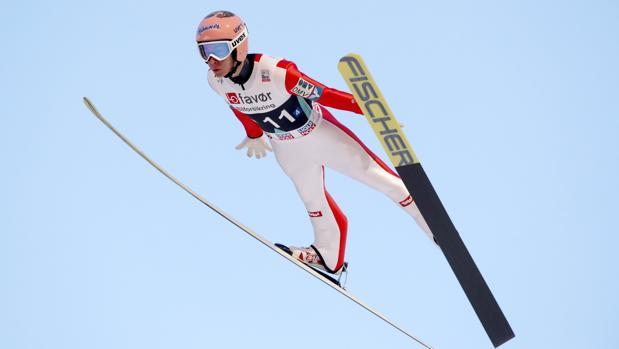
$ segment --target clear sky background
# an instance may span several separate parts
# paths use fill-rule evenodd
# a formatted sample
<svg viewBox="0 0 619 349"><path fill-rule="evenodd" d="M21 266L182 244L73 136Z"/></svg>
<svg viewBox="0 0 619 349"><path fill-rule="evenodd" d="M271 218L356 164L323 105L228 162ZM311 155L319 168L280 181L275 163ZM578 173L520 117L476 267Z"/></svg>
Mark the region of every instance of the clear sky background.
<svg viewBox="0 0 619 349"><path fill-rule="evenodd" d="M459 231L517 335L504 348L618 348L619 306L617 203L619 169L619 5L614 1L384 1L238 2L60 1L1 2L0 9L0 130L0 349L208 348L415 348L415 343L241 232L169 182L128 148L88 112L80 98L87 95L116 127L178 178L269 240L299 245L313 241L309 221L293 187L271 155L263 160L248 159L234 148L245 134L223 101L210 90L206 80L207 68L196 52L193 33L203 16L216 9L229 9L244 17L250 30L250 50L294 60L303 72L332 87L347 89L337 70L338 58L350 52L361 53L396 114ZM334 172L327 172L327 187L349 218L348 290L437 348L492 348L484 332L441 252L432 245L411 219L380 194ZM357 115L334 110L336 116L380 155L387 158L364 118Z"/></svg>

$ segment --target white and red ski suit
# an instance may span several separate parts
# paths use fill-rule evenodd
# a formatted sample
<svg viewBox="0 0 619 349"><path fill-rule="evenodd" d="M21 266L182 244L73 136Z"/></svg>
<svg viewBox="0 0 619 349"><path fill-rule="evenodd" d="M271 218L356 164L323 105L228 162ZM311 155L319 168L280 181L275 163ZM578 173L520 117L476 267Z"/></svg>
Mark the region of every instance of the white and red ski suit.
<svg viewBox="0 0 619 349"><path fill-rule="evenodd" d="M337 271L343 266L347 233L347 219L325 188L324 179L324 165L355 179L383 193L412 216L431 239L433 235L398 175L374 154L348 129L337 121L324 106L362 114L352 95L326 86L301 73L293 62L261 54L249 54L239 77L219 78L209 71L208 80L211 87L226 100L233 112L243 125L249 138L257 138L265 134L269 139L278 163L293 182L308 212L314 231L314 247L322 259L327 270L331 272Z"/></svg>

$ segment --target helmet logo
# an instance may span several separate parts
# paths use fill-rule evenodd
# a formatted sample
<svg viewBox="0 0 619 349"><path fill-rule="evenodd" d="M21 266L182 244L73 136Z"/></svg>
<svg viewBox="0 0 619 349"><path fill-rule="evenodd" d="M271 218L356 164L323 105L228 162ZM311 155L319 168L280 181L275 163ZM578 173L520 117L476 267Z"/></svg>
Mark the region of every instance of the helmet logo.
<svg viewBox="0 0 619 349"><path fill-rule="evenodd" d="M217 29L221 29L220 25L218 24L209 24L211 25L203 26L202 26L198 28L197 33L198 35L208 30Z"/></svg>
<svg viewBox="0 0 619 349"><path fill-rule="evenodd" d="M240 43L242 43L247 36L247 32L242 32L236 39L231 42L231 45L233 49L237 47Z"/></svg>
<svg viewBox="0 0 619 349"><path fill-rule="evenodd" d="M245 23L242 23L240 24L236 27L233 29L235 34L237 33L243 28L244 24Z"/></svg>

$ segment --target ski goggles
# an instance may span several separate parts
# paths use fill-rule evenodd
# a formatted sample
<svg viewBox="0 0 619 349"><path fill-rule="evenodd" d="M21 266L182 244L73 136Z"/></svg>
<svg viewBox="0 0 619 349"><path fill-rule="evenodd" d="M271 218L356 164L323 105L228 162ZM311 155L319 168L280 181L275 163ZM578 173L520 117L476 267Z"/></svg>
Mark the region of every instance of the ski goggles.
<svg viewBox="0 0 619 349"><path fill-rule="evenodd" d="M232 40L225 40L204 42L198 43L199 52L204 60L207 61L212 57L220 61L224 60L231 54L233 50L246 40L248 35L246 27Z"/></svg>

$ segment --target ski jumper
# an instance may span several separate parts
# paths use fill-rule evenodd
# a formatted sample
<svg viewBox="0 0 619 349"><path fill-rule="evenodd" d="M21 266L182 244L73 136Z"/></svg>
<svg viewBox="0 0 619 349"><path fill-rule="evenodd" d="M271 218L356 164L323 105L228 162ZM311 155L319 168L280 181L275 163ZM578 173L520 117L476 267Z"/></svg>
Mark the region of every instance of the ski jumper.
<svg viewBox="0 0 619 349"><path fill-rule="evenodd" d="M319 254L328 271L334 272L343 267L347 233L347 218L326 190L324 182L324 165L357 180L383 193L414 218L423 231L432 239L432 234L415 203L397 174L365 146L351 131L336 120L324 106L362 114L352 95L326 86L301 73L293 62L261 54L250 54L242 69L240 81L236 78L218 78L209 70L208 80L211 87L225 99L236 116L243 125L249 138L258 138L265 134L269 139L276 158L284 172L289 176L306 208L314 231L314 242L312 246Z"/></svg>

